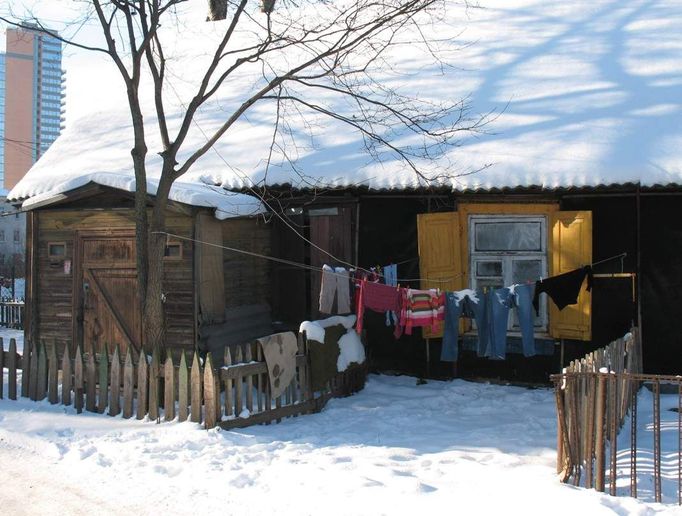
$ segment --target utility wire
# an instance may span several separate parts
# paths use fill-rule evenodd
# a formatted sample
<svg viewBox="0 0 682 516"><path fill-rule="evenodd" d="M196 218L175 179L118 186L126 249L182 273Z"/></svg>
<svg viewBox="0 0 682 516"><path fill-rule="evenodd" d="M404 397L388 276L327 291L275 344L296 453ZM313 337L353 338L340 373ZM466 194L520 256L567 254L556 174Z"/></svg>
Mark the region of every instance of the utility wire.
<svg viewBox="0 0 682 516"><path fill-rule="evenodd" d="M250 256L288 265L317 272L324 272L338 276L346 277L345 275L331 271L325 271L322 267L306 264L272 256L262 254L242 249L222 245L210 242L203 241L189 237L179 235L164 231L156 231L152 234L161 234L169 237L201 244ZM440 279L416 278L400 278L397 280L401 282L420 281L435 283L446 283L463 275L463 272L452 277ZM365 269L356 268L356 269L365 271ZM379 277L385 277L381 274L378 274ZM371 270L367 272L373 273Z"/></svg>

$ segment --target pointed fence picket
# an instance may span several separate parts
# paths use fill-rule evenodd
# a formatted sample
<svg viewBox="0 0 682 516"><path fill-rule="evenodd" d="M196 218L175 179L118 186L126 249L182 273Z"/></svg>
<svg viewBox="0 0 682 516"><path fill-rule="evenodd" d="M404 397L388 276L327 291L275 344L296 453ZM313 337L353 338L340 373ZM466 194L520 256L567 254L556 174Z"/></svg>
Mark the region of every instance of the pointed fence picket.
<svg viewBox="0 0 682 516"><path fill-rule="evenodd" d="M15 340L11 338L8 351L0 353L0 385L4 384L7 369L7 393L0 387L0 398L16 399L17 395L37 401L47 398L50 403L72 406L78 414L84 410L128 418L147 419L154 421L191 421L207 428L218 426L227 429L280 421L284 418L319 411L331 395L331 385L325 392L313 394L311 386L308 361L304 341L300 339L294 378L283 394L273 399L269 383L267 367L261 347L256 341L224 348L224 366L217 370L210 353L203 360L196 351L190 357L184 352L166 352L163 361L159 350L154 350L150 357L143 351L133 352L129 347L121 358L119 345L108 346L109 353L84 352L79 345L72 349L68 343L44 342L34 345L27 341L22 355L17 353ZM18 371L23 371L19 382Z"/></svg>

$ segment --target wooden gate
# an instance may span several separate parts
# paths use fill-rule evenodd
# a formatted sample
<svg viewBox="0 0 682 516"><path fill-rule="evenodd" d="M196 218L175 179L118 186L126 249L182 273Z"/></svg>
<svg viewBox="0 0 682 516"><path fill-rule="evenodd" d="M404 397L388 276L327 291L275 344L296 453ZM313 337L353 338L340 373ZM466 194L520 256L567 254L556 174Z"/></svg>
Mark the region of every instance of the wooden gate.
<svg viewBox="0 0 682 516"><path fill-rule="evenodd" d="M110 351L114 345L118 344L124 356L128 348L139 352L141 344L141 318L137 285L136 254L134 233L127 231L107 231L105 232L79 232L77 237L74 292L77 298L74 308L77 312L74 318L76 326L74 333L85 352L102 352L107 345Z"/></svg>

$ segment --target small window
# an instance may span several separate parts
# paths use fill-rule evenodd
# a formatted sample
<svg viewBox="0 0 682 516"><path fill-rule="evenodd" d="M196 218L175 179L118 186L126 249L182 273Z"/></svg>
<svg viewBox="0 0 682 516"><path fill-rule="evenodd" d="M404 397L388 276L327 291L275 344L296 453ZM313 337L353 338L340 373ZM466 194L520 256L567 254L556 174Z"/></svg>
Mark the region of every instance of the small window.
<svg viewBox="0 0 682 516"><path fill-rule="evenodd" d="M168 242L165 248L164 257L169 260L178 260L182 259L182 244L179 242Z"/></svg>
<svg viewBox="0 0 682 516"><path fill-rule="evenodd" d="M524 215L471 215L469 219L470 241L470 264L472 273L470 283L471 288L496 288L535 281L540 278L547 275L547 221L544 216ZM546 331L548 321L546 299L540 298L540 315L535 322L537 329ZM507 329L514 331L520 331L515 312L511 312Z"/></svg>
<svg viewBox="0 0 682 516"><path fill-rule="evenodd" d="M16 229L14 231L14 242L20 242L20 230Z"/></svg>
<svg viewBox="0 0 682 516"><path fill-rule="evenodd" d="M66 255L66 244L63 242L49 242L48 245L48 257L51 259L64 259Z"/></svg>
<svg viewBox="0 0 682 516"><path fill-rule="evenodd" d="M0 242L4 242L5 240L5 232L4 230L0 230Z"/></svg>

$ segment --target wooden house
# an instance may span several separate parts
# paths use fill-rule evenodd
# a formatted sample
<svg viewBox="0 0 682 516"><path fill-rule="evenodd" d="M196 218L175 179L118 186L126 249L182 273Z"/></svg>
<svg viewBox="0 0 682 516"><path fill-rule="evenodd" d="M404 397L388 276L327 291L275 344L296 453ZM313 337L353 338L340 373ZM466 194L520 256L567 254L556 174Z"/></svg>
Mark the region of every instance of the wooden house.
<svg viewBox="0 0 682 516"><path fill-rule="evenodd" d="M63 341L82 345L84 350L102 351L104 345L140 350L142 330L137 291L136 256L133 193L92 183L43 200L28 211L28 272L26 338ZM269 294L268 262L255 261L242 254L224 252L220 247L225 243L255 253L268 254L270 249L270 227L256 216L216 219L211 208L174 202L169 205L163 288L167 328L166 341L169 348L209 350L217 338L222 343L238 342L270 333ZM196 240L215 245L196 245Z"/></svg>
<svg viewBox="0 0 682 516"><path fill-rule="evenodd" d="M397 263L402 285L437 286L447 289L505 284L552 275L621 255L598 266L593 291L582 293L578 304L560 312L545 300L536 327L536 357L520 356L512 320L507 361L480 360L469 348L475 332L464 326L457 374L543 381L569 360L621 336L633 323L641 326L645 370L682 374L682 318L680 314L682 227L679 211L682 180L680 32L673 21L682 15L682 4L647 5L634 10L604 1L564 4L558 17L553 3L534 6L532 17L522 8L473 10L460 20L455 9L427 31L439 35L439 49L456 59L455 66L433 66L431 50L410 45L410 51L390 56L391 82L400 83L399 91L433 103L471 99L462 115L495 112L482 134L466 135L438 159L413 160L434 176L426 181L392 153L379 151L380 163L366 158L364 137L334 118L294 127L290 135L316 140L315 145L287 148L284 155L271 156L276 113L268 107L238 124L180 180L171 221L178 234L200 236L206 233L234 248L257 249L288 261L271 266L253 256L222 272L223 280L205 280L205 260L234 265L232 252L206 257L191 241L169 242L166 273L169 338L186 348L214 335L240 333L218 314L253 306L261 321L295 329L302 319L316 316L321 264L370 266ZM129 296L131 248L123 243L130 230L130 124L124 95L110 69L90 63L87 78L104 103L87 119L67 130L8 196L31 211L29 246L34 249L28 298L33 301L31 326L39 337L102 335L95 323L79 321L94 296L82 288L93 276L89 252L121 253L119 270L112 270L106 284ZM440 337L419 332L395 342L382 314L369 314L367 328L369 352L374 368L446 377L453 375L452 364L439 362ZM275 195L277 215L265 226L260 219L213 221L211 211L228 191L250 195L255 184ZM205 144L204 128L217 128L227 113L242 102L241 91L224 88L204 106L186 143L195 149ZM168 61L178 77L198 77L208 35L217 27L186 31L178 39L178 55ZM244 63L242 80L284 69L274 52L268 65ZM347 101L329 95L310 100L331 112L348 112ZM146 132L156 134L155 114L152 103L145 107ZM169 103L169 117L182 113L182 102ZM107 238L87 235L94 231L123 231ZM391 125L386 132L398 142L404 134ZM150 146L149 171L159 168ZM109 317L110 335L123 331ZM478 235L486 233L489 245L479 245ZM130 333L140 331L131 313ZM414 43L423 33L406 36ZM98 192L80 196L90 187ZM100 143L83 147L84 140Z"/></svg>

